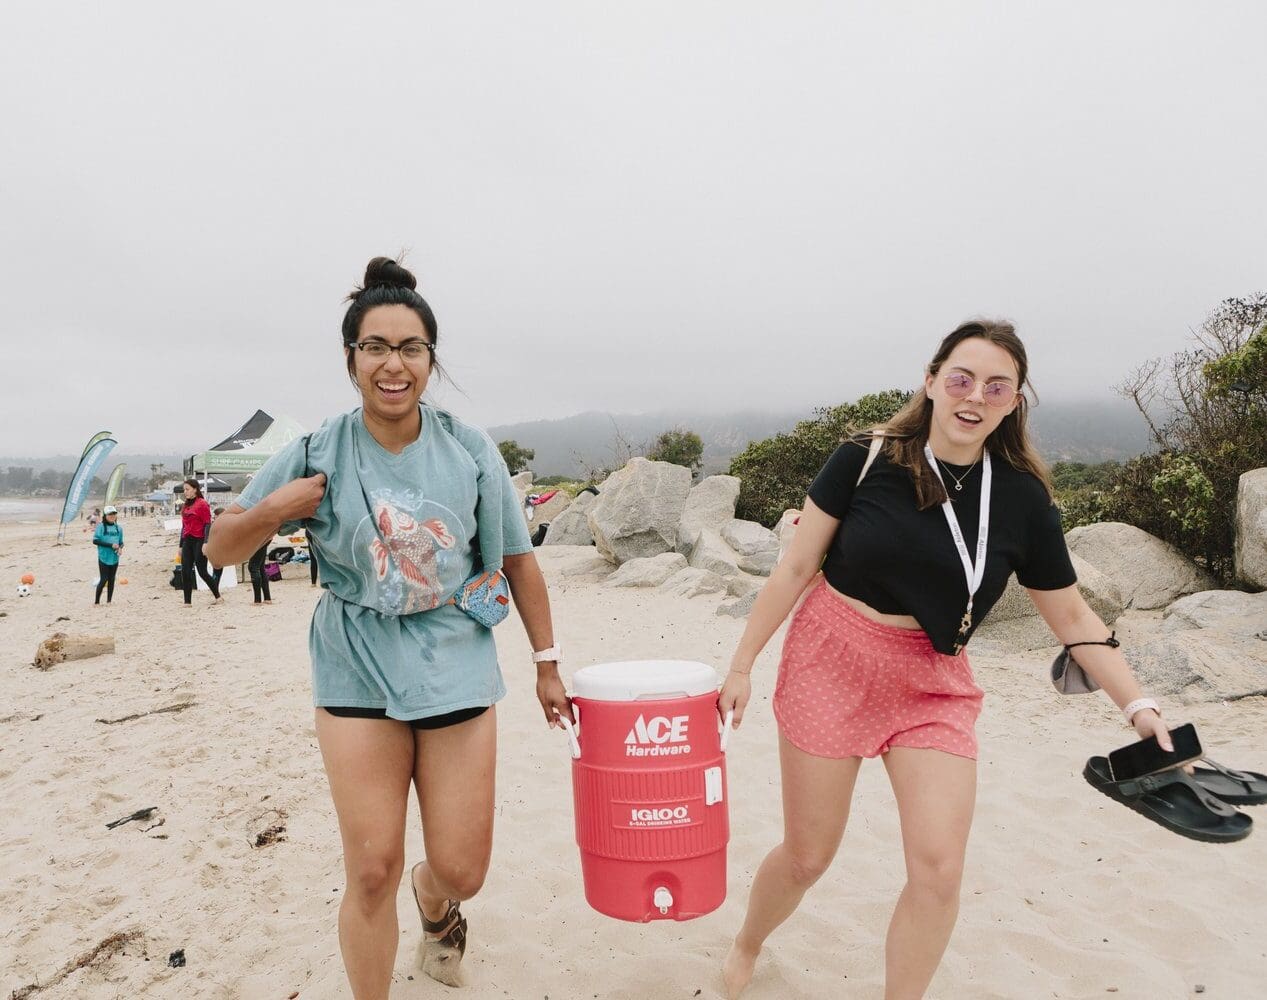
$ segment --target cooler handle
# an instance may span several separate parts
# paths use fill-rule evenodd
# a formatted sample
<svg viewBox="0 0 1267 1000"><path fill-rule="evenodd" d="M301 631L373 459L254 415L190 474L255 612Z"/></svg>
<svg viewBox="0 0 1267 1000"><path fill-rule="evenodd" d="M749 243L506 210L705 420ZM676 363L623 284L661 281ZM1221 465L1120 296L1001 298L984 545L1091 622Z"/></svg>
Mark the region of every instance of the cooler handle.
<svg viewBox="0 0 1267 1000"><path fill-rule="evenodd" d="M581 750L577 736L576 729L570 719L562 715L556 707L554 712L567 734L570 745L572 759L579 759L581 756Z"/></svg>
<svg viewBox="0 0 1267 1000"><path fill-rule="evenodd" d="M731 730L731 726L733 719L734 711L732 709L727 712L722 724L722 730L720 744L720 750L722 753L726 752Z"/></svg>

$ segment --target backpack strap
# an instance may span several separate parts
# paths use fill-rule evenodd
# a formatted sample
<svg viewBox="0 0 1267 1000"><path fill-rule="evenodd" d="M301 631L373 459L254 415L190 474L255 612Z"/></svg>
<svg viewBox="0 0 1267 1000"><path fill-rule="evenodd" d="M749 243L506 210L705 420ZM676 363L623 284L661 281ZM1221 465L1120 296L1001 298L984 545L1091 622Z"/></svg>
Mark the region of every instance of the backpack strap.
<svg viewBox="0 0 1267 1000"><path fill-rule="evenodd" d="M880 451L883 445L884 435L878 432L874 432L871 441L867 458L856 482L855 488L862 482Z"/></svg>

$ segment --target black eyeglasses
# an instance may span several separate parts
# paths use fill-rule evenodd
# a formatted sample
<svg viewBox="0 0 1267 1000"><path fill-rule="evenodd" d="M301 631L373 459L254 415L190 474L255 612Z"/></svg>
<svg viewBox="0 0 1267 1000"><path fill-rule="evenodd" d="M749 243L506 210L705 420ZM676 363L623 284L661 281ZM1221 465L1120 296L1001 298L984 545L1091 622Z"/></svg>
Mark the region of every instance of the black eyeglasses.
<svg viewBox="0 0 1267 1000"><path fill-rule="evenodd" d="M384 361L394 352L398 352L403 360L407 362L418 362L430 354L434 354L435 345L423 340L417 339L407 341L399 345L394 346L380 340L368 340L359 342L352 345L366 357L374 361Z"/></svg>

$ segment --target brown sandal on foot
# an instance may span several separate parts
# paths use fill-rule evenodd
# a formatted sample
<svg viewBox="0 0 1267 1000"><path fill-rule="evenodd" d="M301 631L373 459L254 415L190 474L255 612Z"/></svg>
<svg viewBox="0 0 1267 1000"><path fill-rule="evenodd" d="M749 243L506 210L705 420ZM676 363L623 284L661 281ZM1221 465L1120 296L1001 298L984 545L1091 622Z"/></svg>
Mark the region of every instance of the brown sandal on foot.
<svg viewBox="0 0 1267 1000"><path fill-rule="evenodd" d="M419 963L423 972L443 985L461 986L460 964L464 955L467 939L467 919L461 915L458 901L449 899L445 915L437 921L428 920L424 912L419 899L414 875L421 862L411 869L411 886L424 934L418 952Z"/></svg>

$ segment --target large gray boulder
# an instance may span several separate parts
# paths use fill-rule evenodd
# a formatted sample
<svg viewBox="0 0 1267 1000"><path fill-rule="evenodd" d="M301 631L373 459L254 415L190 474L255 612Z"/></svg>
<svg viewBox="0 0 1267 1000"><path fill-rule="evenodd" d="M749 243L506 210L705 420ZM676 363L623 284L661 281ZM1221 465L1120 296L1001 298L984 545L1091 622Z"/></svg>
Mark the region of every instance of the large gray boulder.
<svg viewBox="0 0 1267 1000"><path fill-rule="evenodd" d="M690 598L701 595L725 592L726 586L723 578L707 570L694 567L688 567L679 571L667 580L660 588L681 597Z"/></svg>
<svg viewBox="0 0 1267 1000"><path fill-rule="evenodd" d="M1267 591L1255 594L1238 591L1212 590L1190 595L1177 600L1166 609L1161 627L1166 632L1199 629L1214 629L1231 634L1267 638Z"/></svg>
<svg viewBox="0 0 1267 1000"><path fill-rule="evenodd" d="M625 587L658 587L687 566L687 559L678 552L666 552L656 556L628 560L607 578L606 582L612 586Z"/></svg>
<svg viewBox="0 0 1267 1000"><path fill-rule="evenodd" d="M1267 588L1267 467L1245 472L1239 477L1236 508L1234 561L1235 571L1240 579L1256 588Z"/></svg>
<svg viewBox="0 0 1267 1000"><path fill-rule="evenodd" d="M592 545L556 545L550 548L537 548L536 553L541 567L552 587L556 584L556 577L596 577L605 578L612 573L612 565L599 555Z"/></svg>
<svg viewBox="0 0 1267 1000"><path fill-rule="evenodd" d="M715 611L715 615L738 618L746 618L751 611L759 592L752 592L735 600L723 603Z"/></svg>
<svg viewBox="0 0 1267 1000"><path fill-rule="evenodd" d="M612 563L622 563L630 559L652 556L676 549L677 531L690 488L691 474L687 468L665 462L654 462L637 456L606 480L596 501L587 512L588 524L599 552Z"/></svg>
<svg viewBox="0 0 1267 1000"><path fill-rule="evenodd" d="M740 478L727 475L715 475L704 479L690 490L679 523L676 549L681 553L688 554L694 546L699 533L704 528L720 529L721 525L734 517L736 505L741 485Z"/></svg>
<svg viewBox="0 0 1267 1000"><path fill-rule="evenodd" d="M721 526L721 538L739 555L738 566L744 571L768 577L779 559L779 541L774 532L755 522L734 519L730 519Z"/></svg>
<svg viewBox="0 0 1267 1000"><path fill-rule="evenodd" d="M974 634L983 639L1010 649L1038 649L1060 644L1036 610L1026 590L1012 577L1003 595ZM1114 623L1124 610L1121 592L1107 576L1072 551L1071 559L1078 578L1077 587L1094 612L1108 625Z"/></svg>
<svg viewBox="0 0 1267 1000"><path fill-rule="evenodd" d="M1144 643L1123 645L1123 651L1145 690L1162 697L1174 698L1184 703L1233 700L1267 693L1267 641L1252 636L1236 635L1219 630L1200 629L1173 632Z"/></svg>
<svg viewBox="0 0 1267 1000"><path fill-rule="evenodd" d="M595 494L588 492L581 492L569 506L551 520L543 545L594 545L594 540L589 527L587 512L597 499Z"/></svg>
<svg viewBox="0 0 1267 1000"><path fill-rule="evenodd" d="M745 597L759 592L765 584L765 578L740 571L735 574L726 578L727 591L731 596L740 597Z"/></svg>
<svg viewBox="0 0 1267 1000"><path fill-rule="evenodd" d="M1104 522L1077 527L1066 534L1069 549L1104 574L1119 588L1125 608L1152 609L1165 607L1181 596L1212 588L1215 582L1209 575L1167 543L1132 525L1118 522Z"/></svg>
<svg viewBox="0 0 1267 1000"><path fill-rule="evenodd" d="M511 477L512 483L521 494L531 489L534 476L533 472L529 471L524 471Z"/></svg>
<svg viewBox="0 0 1267 1000"><path fill-rule="evenodd" d="M740 573L738 562L740 558L736 552L727 545L716 531L710 528L703 528L696 532L696 540L690 551L688 559L689 565L713 572L724 578Z"/></svg>

